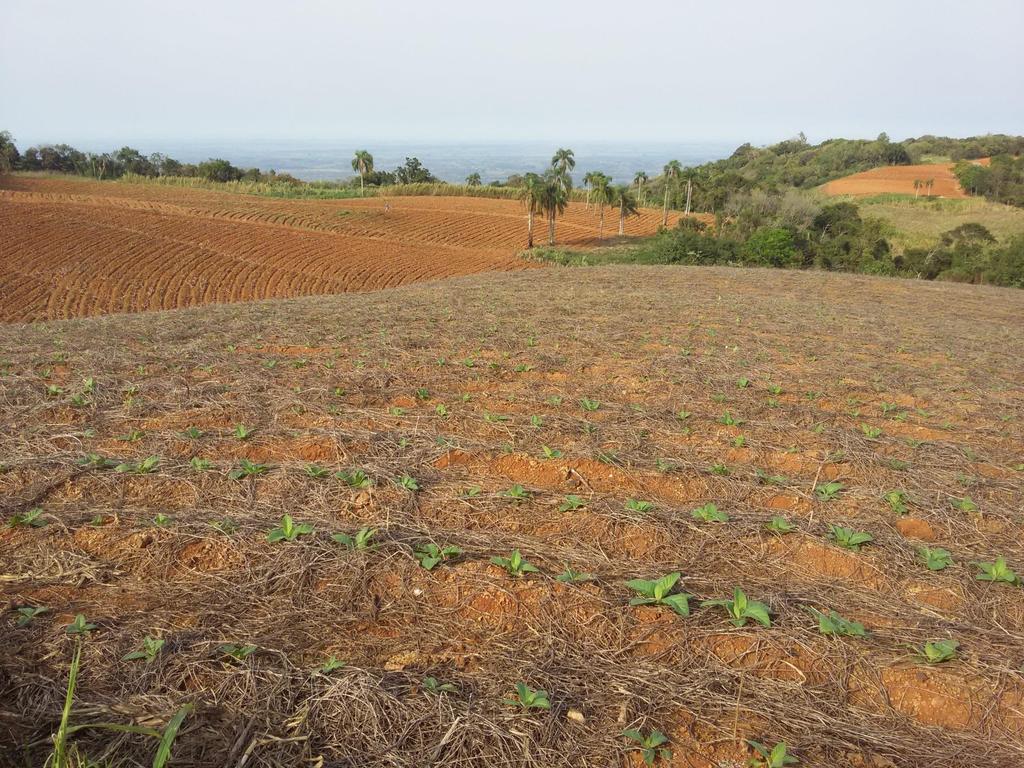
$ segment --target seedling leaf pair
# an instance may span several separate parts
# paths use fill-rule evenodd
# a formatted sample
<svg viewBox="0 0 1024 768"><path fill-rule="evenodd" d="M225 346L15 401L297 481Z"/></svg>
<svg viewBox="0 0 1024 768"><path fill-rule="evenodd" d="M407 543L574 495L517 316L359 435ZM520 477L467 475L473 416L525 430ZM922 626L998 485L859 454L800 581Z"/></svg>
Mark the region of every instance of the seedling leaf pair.
<svg viewBox="0 0 1024 768"><path fill-rule="evenodd" d="M690 616L689 599L692 595L685 593L678 593L672 594L672 590L681 577L681 572L674 572L652 581L640 579L634 579L627 582L627 586L639 595L630 599L629 604L633 606L650 605L663 605L668 607L679 615L684 616Z"/></svg>
<svg viewBox="0 0 1024 768"><path fill-rule="evenodd" d="M702 607L724 607L729 615L731 624L738 627L745 626L748 620L752 619L766 627L772 626L768 606L764 603L757 601L749 600L742 590L735 587L732 599L722 599L706 600L702 602Z"/></svg>

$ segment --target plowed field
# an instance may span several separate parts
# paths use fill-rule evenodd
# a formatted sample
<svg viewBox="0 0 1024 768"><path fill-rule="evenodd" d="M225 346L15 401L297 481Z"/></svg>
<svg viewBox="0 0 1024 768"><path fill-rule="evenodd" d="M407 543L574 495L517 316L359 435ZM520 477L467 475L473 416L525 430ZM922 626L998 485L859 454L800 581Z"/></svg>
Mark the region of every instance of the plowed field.
<svg viewBox="0 0 1024 768"><path fill-rule="evenodd" d="M884 166L848 176L825 184L822 188L825 194L832 196L846 195L857 196L870 196L882 194L896 194L915 195L914 181L935 181L931 187L921 187L916 193L921 196L928 194L935 197L952 198L965 198L969 196L961 188L958 180L952 171L953 164L933 164L898 166Z"/></svg>
<svg viewBox="0 0 1024 768"><path fill-rule="evenodd" d="M1024 765L1024 592L1013 574L1024 574L1024 291L813 272L634 266L479 275L379 292L0 327L0 591L8 611L0 616L0 765L43 765L59 725L73 654L82 648L70 741L96 764L149 766L157 744L150 736L89 727L99 722L163 729L175 712L190 706L173 748L171 768L317 766L639 767L643 761L625 730L665 734L666 768L737 768L754 755L748 740L785 744L802 767L1001 768ZM144 243L200 227L210 240L233 229L226 217L151 213L102 204L105 219L130 253L132 217L153 215ZM490 202L429 200L395 212L414 229L442 211L488 210ZM635 583L680 574L663 602L640 600ZM517 682L546 693L547 708L510 705ZM736 616L708 600L735 599L737 588L762 612ZM328 236L314 229L260 224L283 239ZM429 545L458 547L427 569ZM534 570L505 567L516 550ZM305 527L282 537L284 514ZM129 658L149 638L152 658Z"/></svg>
<svg viewBox="0 0 1024 768"><path fill-rule="evenodd" d="M382 200L305 201L273 199L146 184L136 185L71 179L0 176L0 322L69 318L111 313L180 308L204 304L371 290L470 273L529 268L515 254L526 245L526 216L517 201L451 197L403 197L391 199L388 212ZM558 224L558 243L578 247L598 244L597 210L573 203ZM661 211L649 209L627 221L626 235L652 234L661 222ZM618 229L614 211L606 211L606 237ZM537 243L542 242L546 228L537 221Z"/></svg>

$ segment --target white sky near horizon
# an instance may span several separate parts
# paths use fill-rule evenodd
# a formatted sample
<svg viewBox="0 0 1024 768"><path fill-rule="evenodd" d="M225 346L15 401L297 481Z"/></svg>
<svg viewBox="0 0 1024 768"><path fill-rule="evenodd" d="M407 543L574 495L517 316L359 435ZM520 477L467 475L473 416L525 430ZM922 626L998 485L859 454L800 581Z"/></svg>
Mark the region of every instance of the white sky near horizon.
<svg viewBox="0 0 1024 768"><path fill-rule="evenodd" d="M775 141L803 131L814 141L834 136L872 137L885 130L894 140L927 133L957 136L1024 132L1024 0L820 0L586 2L547 0L495 3L484 0L237 1L233 0L0 0L0 129L11 130L22 149L30 143L108 141L111 147L163 139L352 139L471 142L545 140L571 146L573 141Z"/></svg>

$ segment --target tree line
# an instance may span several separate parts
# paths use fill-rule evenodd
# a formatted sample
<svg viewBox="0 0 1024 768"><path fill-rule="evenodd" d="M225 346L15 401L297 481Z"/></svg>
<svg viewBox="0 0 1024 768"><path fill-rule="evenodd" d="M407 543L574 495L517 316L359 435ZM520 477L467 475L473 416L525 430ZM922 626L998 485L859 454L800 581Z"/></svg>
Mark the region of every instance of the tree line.
<svg viewBox="0 0 1024 768"><path fill-rule="evenodd" d="M843 201L820 205L791 187L779 193L755 189L735 194L717 216L713 229L697 218L683 217L675 228L661 230L657 235L634 245L587 254L552 250L540 251L534 258L566 264L618 262L658 264L722 265L826 270L985 284L1024 288L1024 233L1000 243L985 226L968 222L944 233L931 245L894 251L886 236L886 224L877 218L863 217L857 204Z"/></svg>

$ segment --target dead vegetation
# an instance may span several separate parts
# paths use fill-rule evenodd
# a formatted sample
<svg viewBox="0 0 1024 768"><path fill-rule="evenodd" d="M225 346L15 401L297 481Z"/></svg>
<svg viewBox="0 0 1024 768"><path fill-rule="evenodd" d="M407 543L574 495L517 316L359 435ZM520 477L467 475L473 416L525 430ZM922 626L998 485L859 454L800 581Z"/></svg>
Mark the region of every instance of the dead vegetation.
<svg viewBox="0 0 1024 768"><path fill-rule="evenodd" d="M183 703L195 704L174 743L172 766L583 766L640 765L640 751L624 730L665 733L675 766L740 766L754 753L746 741L781 742L806 766L1011 766L1024 762L1024 591L1014 584L978 580L976 563L997 560L1024 572L1021 292L818 273L652 266L478 276L390 291L0 328L0 580L7 605L0 662L0 751L9 765L42 764L59 721L75 639L64 631L78 613L97 626L85 636L73 723L118 722L162 726ZM85 729L73 735L84 755L149 766L156 744L147 737ZM690 593L688 617L665 605L631 605L630 579L651 580L680 571L675 593ZM726 610L700 601L733 597L736 587L769 610L771 626L734 624ZM824 635L812 609L864 625L865 636ZM551 709L507 705L519 682L547 693ZM929 665L918 656L926 642L959 642L954 659ZM517 551L539 571L517 577L490 560ZM429 543L461 549L428 571L416 550ZM930 571L921 561L920 546L948 549L953 565ZM873 536L857 550L839 546L831 524ZM148 637L165 640L154 660L121 660ZM314 530L268 542L285 514ZM772 517L784 517L795 531L766 531ZM17 627L23 607L47 609Z"/></svg>

